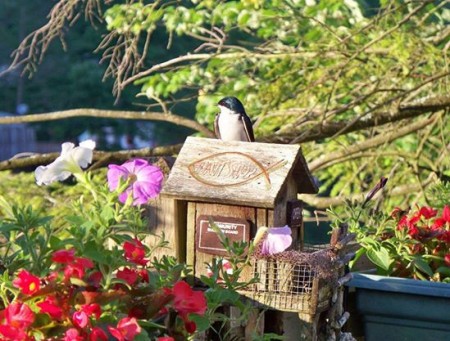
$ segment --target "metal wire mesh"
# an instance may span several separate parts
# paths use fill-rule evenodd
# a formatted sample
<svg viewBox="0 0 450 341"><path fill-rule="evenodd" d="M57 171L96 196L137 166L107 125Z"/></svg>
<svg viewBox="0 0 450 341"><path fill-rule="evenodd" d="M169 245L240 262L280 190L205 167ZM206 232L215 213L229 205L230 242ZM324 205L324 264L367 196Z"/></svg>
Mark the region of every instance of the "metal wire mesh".
<svg viewBox="0 0 450 341"><path fill-rule="evenodd" d="M251 262L251 271L250 276L253 278L258 278L258 282L249 286L242 294L252 300L257 305L261 305L275 310L301 312L314 315L317 311L327 307L331 291L331 282L324 279L318 268L313 265L295 259L265 258L260 258L254 257ZM298 252L298 256L306 254ZM325 260L321 257L322 262Z"/></svg>

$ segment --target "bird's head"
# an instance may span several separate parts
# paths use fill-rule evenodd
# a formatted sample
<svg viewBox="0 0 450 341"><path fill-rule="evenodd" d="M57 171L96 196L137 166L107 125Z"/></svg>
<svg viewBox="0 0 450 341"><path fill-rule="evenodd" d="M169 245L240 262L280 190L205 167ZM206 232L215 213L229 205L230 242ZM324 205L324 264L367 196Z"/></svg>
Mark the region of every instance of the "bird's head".
<svg viewBox="0 0 450 341"><path fill-rule="evenodd" d="M218 103L218 107L223 107L237 113L245 113L245 110L243 104L235 97L223 97Z"/></svg>

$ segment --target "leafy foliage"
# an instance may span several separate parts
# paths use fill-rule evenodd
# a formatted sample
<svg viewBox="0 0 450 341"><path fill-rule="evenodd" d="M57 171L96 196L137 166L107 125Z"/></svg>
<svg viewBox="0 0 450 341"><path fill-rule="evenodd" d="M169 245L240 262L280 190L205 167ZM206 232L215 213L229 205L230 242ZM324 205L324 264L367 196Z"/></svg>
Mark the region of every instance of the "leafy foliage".
<svg viewBox="0 0 450 341"><path fill-rule="evenodd" d="M448 86L449 82L448 59L450 9L447 1L356 1L313 0L263 1L259 0L229 1L196 0L168 2L159 0L146 2L139 1L105 2L100 12L96 1L71 0L86 12L103 16L108 33L100 45L106 65L106 75L115 78L114 90L119 95L136 85L140 90L139 97L150 108L158 107L165 113L190 110L185 104L194 99L197 121L212 127L218 98L227 95L235 95L243 101L249 114L253 118L257 137L261 142L304 143L304 152L311 168L322 183L321 194L342 199L359 190L366 190L371 180L389 174L391 181L399 185L392 193L391 205L423 199L423 190L437 178L448 181L448 145L449 109ZM26 47L33 43L25 41L18 53L19 58ZM59 11L60 18L71 19L69 15ZM321 201L316 206L327 207L327 201Z"/></svg>

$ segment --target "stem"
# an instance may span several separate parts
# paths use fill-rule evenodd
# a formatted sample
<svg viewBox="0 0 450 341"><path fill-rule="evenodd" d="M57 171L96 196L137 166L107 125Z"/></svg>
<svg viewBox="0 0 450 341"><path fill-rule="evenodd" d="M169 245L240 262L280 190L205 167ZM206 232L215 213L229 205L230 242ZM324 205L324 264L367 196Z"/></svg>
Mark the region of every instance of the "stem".
<svg viewBox="0 0 450 341"><path fill-rule="evenodd" d="M41 270L40 268L39 257L36 252L34 245L30 239L27 232L28 232L28 228L24 228L23 232L24 234L24 239L25 237L27 247L30 254L32 258L33 262L33 270L40 274Z"/></svg>

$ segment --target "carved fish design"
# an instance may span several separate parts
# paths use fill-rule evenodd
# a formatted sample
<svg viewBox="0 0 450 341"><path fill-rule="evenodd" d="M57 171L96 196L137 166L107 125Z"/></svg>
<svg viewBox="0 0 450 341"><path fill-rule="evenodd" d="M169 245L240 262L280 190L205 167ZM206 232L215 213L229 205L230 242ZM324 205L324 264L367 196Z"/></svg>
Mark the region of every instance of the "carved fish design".
<svg viewBox="0 0 450 341"><path fill-rule="evenodd" d="M268 174L283 166L288 162L281 160L267 167L253 157L247 154L239 152L224 152L222 153L216 153L195 161L188 165L188 169L192 177L198 181L207 185L214 186L237 186L245 184L262 177L269 189L272 183Z"/></svg>

